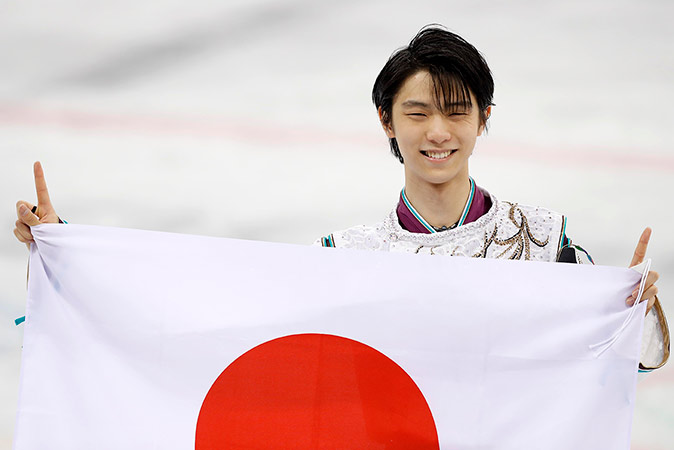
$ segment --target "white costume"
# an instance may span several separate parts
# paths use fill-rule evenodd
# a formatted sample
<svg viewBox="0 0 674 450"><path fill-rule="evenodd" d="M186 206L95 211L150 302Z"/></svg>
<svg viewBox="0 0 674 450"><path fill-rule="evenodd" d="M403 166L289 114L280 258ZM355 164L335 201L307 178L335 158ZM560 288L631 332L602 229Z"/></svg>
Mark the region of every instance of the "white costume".
<svg viewBox="0 0 674 450"><path fill-rule="evenodd" d="M528 206L498 200L490 195L492 204L488 211L476 220L454 228L431 234L409 232L401 226L395 209L380 223L370 226L357 226L337 232L318 240L313 244L328 247L350 248L368 250L492 258L502 258L553 262L557 261L565 241L565 216L544 208ZM666 321L660 304L658 300L647 316L644 331L640 371L646 372L663 366L669 355L669 335ZM582 255L576 250L575 261L581 263Z"/></svg>

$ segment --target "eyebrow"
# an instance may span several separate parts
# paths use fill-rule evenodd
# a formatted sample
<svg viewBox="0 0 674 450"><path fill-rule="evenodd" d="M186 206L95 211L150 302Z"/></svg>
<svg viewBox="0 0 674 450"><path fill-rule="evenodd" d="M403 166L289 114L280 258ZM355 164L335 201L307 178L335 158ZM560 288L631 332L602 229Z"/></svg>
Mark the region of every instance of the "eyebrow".
<svg viewBox="0 0 674 450"><path fill-rule="evenodd" d="M401 104L404 107L416 107L429 108L430 106L429 104L421 101L415 100L407 100Z"/></svg>
<svg viewBox="0 0 674 450"><path fill-rule="evenodd" d="M417 100L407 100L400 104L404 107L413 107L430 108L429 104L425 102ZM446 106L449 108L465 108L467 109L472 107L472 104L469 102L454 102Z"/></svg>

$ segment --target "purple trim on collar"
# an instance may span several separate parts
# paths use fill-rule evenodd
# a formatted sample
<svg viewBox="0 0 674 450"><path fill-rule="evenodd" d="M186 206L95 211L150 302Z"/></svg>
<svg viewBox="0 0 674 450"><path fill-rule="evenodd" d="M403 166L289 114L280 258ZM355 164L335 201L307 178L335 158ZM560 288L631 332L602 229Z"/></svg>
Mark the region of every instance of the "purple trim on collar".
<svg viewBox="0 0 674 450"><path fill-rule="evenodd" d="M484 189L478 186L476 186L474 197L466 218L464 222L464 225L475 221L481 217L488 212L492 205L492 202L488 192Z"/></svg>
<svg viewBox="0 0 674 450"><path fill-rule="evenodd" d="M421 233L430 234L431 232L416 218L412 212L407 206L403 200L402 191L401 192L399 200L396 210L398 217L399 222L402 228L410 232L417 233Z"/></svg>
<svg viewBox="0 0 674 450"><path fill-rule="evenodd" d="M464 225L475 221L484 215L492 207L492 202L488 192L477 185L474 196L464 223ZM407 231L414 233L419 233L430 234L430 232L426 229L405 204L401 193L396 211L401 227Z"/></svg>

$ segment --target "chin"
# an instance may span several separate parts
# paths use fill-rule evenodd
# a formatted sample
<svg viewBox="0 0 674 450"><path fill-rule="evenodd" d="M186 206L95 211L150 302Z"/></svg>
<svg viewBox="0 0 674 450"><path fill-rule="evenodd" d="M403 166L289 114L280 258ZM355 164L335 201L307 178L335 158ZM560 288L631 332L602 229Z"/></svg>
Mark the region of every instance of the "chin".
<svg viewBox="0 0 674 450"><path fill-rule="evenodd" d="M456 179L456 177L450 177L444 176L446 177L429 177L422 179L425 184L431 185L435 187L439 187L447 184L452 182L452 181Z"/></svg>
<svg viewBox="0 0 674 450"><path fill-rule="evenodd" d="M450 173L444 172L446 173L431 174L424 179L430 184L441 185L446 184L456 180L460 178L463 178L460 173L452 172L454 173Z"/></svg>

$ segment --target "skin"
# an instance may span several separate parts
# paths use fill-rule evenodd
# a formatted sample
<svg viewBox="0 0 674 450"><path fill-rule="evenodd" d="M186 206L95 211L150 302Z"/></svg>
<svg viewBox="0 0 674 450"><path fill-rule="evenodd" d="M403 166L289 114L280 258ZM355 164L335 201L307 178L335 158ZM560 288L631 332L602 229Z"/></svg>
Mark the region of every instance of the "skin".
<svg viewBox="0 0 674 450"><path fill-rule="evenodd" d="M472 107L458 107L448 116L436 107L431 76L425 71L419 71L409 77L403 84L394 98L390 123L383 120L381 108L378 115L387 138L396 138L399 148L404 160L405 184L406 195L417 211L434 227L451 226L459 220L469 195L469 159L474 149L477 139L484 131L485 123L481 120L475 97L470 93ZM641 301L648 301L647 313L653 306L658 289L655 285L660 276L656 271L649 271ZM646 227L639 240L629 267L635 266L644 261L652 230ZM455 151L448 157L440 160L428 158L423 152L439 153L448 150ZM636 299L638 288L626 301L627 305L632 305ZM491 106L486 109L486 118L491 115Z"/></svg>
<svg viewBox="0 0 674 450"><path fill-rule="evenodd" d="M648 245L652 232L651 228L647 227L643 232L638 242L629 267L632 267L643 262L645 258ZM645 288L642 297L641 302L648 301L647 313L651 309L655 302L655 296L658 292L658 288L654 285L659 278L659 274L654 271L650 271L646 281ZM633 295L626 300L628 305L633 305L638 293L638 289L635 289L632 294Z"/></svg>
<svg viewBox="0 0 674 450"><path fill-rule="evenodd" d="M33 242L33 238L30 227L45 223L58 223L59 219L57 214L51 203L42 167L40 162L35 162L33 168L38 205L34 215L31 211L34 205L25 201L18 201L16 205L18 219L15 223L14 233L18 240L24 243L30 248L30 243Z"/></svg>

